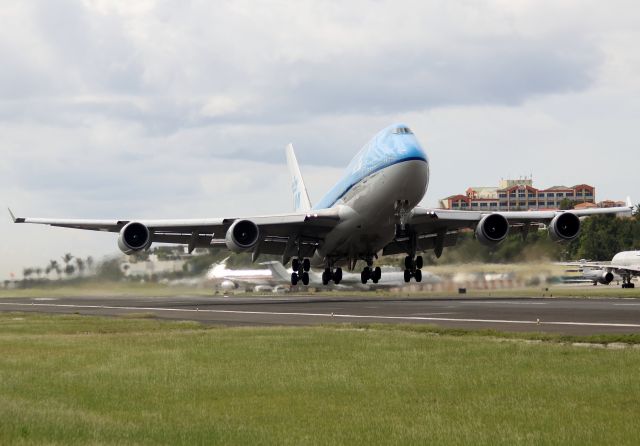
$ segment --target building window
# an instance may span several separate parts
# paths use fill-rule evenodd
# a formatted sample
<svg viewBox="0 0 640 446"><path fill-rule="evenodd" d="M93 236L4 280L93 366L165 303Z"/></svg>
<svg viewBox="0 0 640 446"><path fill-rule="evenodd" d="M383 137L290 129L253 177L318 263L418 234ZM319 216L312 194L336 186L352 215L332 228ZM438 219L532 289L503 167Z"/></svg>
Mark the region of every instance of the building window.
<svg viewBox="0 0 640 446"><path fill-rule="evenodd" d="M553 193L548 193L547 196L548 198L552 198L556 195Z"/></svg>
<svg viewBox="0 0 640 446"><path fill-rule="evenodd" d="M490 203L490 207L497 207L498 205L499 204L495 202L491 202L493 203Z"/></svg>

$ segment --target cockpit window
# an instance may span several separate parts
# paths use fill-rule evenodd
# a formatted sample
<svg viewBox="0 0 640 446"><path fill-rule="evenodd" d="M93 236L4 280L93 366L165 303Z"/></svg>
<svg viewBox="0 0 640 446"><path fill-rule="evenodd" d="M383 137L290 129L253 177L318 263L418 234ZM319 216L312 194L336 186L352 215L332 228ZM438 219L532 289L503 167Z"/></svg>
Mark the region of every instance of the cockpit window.
<svg viewBox="0 0 640 446"><path fill-rule="evenodd" d="M395 135L396 134L412 134L413 132L407 127L399 127L394 130Z"/></svg>

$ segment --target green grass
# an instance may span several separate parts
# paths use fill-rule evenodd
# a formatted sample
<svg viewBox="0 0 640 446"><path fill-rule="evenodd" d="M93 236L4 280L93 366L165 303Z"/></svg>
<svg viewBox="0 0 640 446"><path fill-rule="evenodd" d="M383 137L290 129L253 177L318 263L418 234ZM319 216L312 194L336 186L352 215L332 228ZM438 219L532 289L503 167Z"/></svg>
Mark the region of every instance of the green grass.
<svg viewBox="0 0 640 446"><path fill-rule="evenodd" d="M637 444L640 414L640 350L633 348L618 350L573 347L565 344L512 342L466 332L452 334L375 326L364 329L349 326L302 328L211 328L191 323L77 316L50 316L13 313L0 315L0 444L484 444Z"/></svg>

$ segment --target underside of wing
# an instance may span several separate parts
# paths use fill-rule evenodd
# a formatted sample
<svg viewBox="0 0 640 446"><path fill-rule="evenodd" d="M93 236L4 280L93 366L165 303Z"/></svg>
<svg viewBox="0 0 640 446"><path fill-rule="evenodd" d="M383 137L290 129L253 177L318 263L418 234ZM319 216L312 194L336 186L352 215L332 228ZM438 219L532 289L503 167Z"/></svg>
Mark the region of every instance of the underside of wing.
<svg viewBox="0 0 640 446"><path fill-rule="evenodd" d="M311 213L298 213L240 218L185 219L179 220L132 220L126 219L112 220L61 219L15 217L11 212L13 223L26 223L47 225L57 227L86 230L120 233L118 244L122 251L129 254L138 250L147 249L153 243L183 244L188 246L190 251L198 247L225 247L237 251L251 251L255 260L260 253L282 255L285 260L300 252L310 257L325 236L340 220L336 210L325 210Z"/></svg>
<svg viewBox="0 0 640 446"><path fill-rule="evenodd" d="M497 244L504 240L508 234L521 233L524 237L532 230L536 230L542 224L547 226L552 239L558 241L569 241L577 237L580 231L580 218L593 215L612 214L630 214L631 206L624 207L561 211L521 211L493 212L415 208L406 221L406 231L400 231L397 237L384 250L385 254L405 253L434 249L436 256L440 257L443 247L455 245L458 231L466 229L474 230L476 238L482 243L489 246Z"/></svg>

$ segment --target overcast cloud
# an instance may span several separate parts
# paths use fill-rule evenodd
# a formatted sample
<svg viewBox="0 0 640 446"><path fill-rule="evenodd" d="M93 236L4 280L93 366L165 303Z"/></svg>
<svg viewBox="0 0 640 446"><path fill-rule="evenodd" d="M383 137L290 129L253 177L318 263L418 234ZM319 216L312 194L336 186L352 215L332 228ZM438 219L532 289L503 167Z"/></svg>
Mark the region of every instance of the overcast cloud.
<svg viewBox="0 0 640 446"><path fill-rule="evenodd" d="M539 187L586 182L596 186L598 199L640 197L636 179L640 81L640 10L636 2L560 1L445 1L261 2L56 0L0 1L0 200L23 215L67 217L150 217L167 218L246 215L290 211L291 203L283 152L285 143L294 142L313 200L317 201L339 176L349 159L377 130L395 121L408 122L426 147L432 163L432 179L425 205L436 206L438 199L474 185L495 185L501 177L531 174ZM99 255L116 251L114 235L11 225L1 219L0 278L68 252Z"/></svg>

